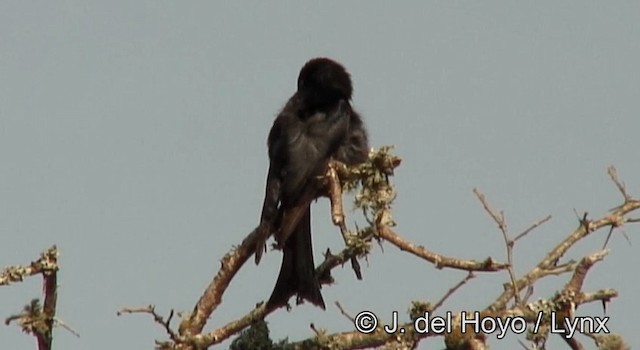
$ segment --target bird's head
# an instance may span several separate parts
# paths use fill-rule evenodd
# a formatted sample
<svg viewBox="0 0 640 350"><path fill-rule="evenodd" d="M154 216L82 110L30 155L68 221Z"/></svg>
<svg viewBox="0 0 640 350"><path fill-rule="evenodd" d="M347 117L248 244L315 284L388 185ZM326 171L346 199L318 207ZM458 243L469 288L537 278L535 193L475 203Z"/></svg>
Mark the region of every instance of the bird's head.
<svg viewBox="0 0 640 350"><path fill-rule="evenodd" d="M332 103L341 99L350 100L352 96L352 85L350 75L342 65L332 59L322 57L309 60L301 69L298 79L298 92L314 99L316 103Z"/></svg>

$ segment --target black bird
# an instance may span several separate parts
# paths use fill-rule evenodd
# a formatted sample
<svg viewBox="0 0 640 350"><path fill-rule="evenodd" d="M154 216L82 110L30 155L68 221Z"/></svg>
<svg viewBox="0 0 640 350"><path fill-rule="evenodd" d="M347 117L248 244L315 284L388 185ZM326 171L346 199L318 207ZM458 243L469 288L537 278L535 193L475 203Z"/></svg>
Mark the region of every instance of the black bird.
<svg viewBox="0 0 640 350"><path fill-rule="evenodd" d="M315 179L324 172L331 157L350 165L355 165L366 161L369 149L367 134L361 118L351 107L352 85L350 76L342 65L328 58L314 58L304 65L299 74L296 94L291 97L276 118L268 136L268 152L270 163L260 224L260 238L256 248L256 264L264 251L264 242L271 233L275 234L276 241L283 251L283 259L279 275L271 296L267 302L268 308L286 305L292 294L297 294L298 300L305 299L317 306L326 309L320 290L320 285L315 275L310 222L310 202L319 195Z"/></svg>

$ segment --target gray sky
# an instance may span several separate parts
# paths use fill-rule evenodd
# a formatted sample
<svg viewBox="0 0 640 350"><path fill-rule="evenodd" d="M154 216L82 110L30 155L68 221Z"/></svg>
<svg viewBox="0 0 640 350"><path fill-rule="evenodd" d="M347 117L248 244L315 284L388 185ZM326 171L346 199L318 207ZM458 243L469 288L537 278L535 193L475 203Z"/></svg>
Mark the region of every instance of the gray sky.
<svg viewBox="0 0 640 350"><path fill-rule="evenodd" d="M1 2L0 16L0 266L28 262L53 243L61 250L58 316L82 334L79 339L59 328L55 334L56 349L144 349L165 334L146 316L115 317L119 307L155 304L160 311L190 310L219 266L219 259L257 224L267 166L266 135L277 112L295 89L298 70L308 58L327 55L345 64L355 83L354 104L367 121L373 146L394 144L403 162L394 179L399 195L394 209L399 231L406 238L444 254L465 258L505 258L503 239L471 192L474 186L482 190L496 208L504 209L513 235L550 213L554 218L514 249L518 274L526 271L553 245L578 225L574 209L598 218L622 201L606 174L607 165L615 165L633 195L640 196L640 85L640 5L636 2L485 3L433 2L394 4L383 2L264 3L139 1L50 1L46 2ZM324 312L307 305L268 316L273 339L311 337L310 322L331 332L353 328L332 304L338 300L352 313L369 309L388 319L392 310L400 311L404 320L411 300L438 300L465 272L438 269L385 243L363 262L364 281L355 281L350 267L334 270L337 285L322 289L329 309ZM638 348L640 341L634 338L640 284L637 278L639 227L625 226L633 247L618 233L609 244L612 253L589 273L585 289L617 288L621 295L608 305L609 326ZM275 282L282 255L271 251L259 266L247 264L235 278L210 324L217 327L246 313L256 303L267 298ZM508 277L506 273L480 274L447 302L442 311L481 308L491 303ZM314 206L314 242L317 260L327 247L338 251L343 242L329 220L326 199ZM0 315L4 318L41 293L39 277L0 290ZM34 349L34 340L14 327L1 327L0 338L4 349ZM601 231L580 245L566 258L576 258L601 248L607 232ZM550 297L569 277L552 277L537 286L535 297ZM602 316L600 305L581 308L579 314ZM516 336L503 343L492 342L498 348L514 347ZM440 339L422 344L421 348L443 346Z"/></svg>

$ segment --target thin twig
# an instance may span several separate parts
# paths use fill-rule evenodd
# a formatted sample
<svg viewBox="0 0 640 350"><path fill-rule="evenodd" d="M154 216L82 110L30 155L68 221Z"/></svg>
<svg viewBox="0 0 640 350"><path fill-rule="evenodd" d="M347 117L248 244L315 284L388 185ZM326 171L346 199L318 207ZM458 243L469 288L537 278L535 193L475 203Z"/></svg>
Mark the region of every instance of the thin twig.
<svg viewBox="0 0 640 350"><path fill-rule="evenodd" d="M621 181L620 181L618 177L616 168L614 166L610 166L607 171L609 176L616 186L619 191L625 199L625 203L631 200L631 196L626 192L625 184Z"/></svg>
<svg viewBox="0 0 640 350"><path fill-rule="evenodd" d="M602 249L605 249L607 246L610 239L612 235L612 233L615 227L612 225L607 235L604 243Z"/></svg>
<svg viewBox="0 0 640 350"><path fill-rule="evenodd" d="M467 275L455 285L452 287L443 295L439 301L434 304L430 311L434 311L438 308L452 295L460 288L464 285L471 279L475 277L473 271L469 271Z"/></svg>
<svg viewBox="0 0 640 350"><path fill-rule="evenodd" d="M163 326L164 330L174 342L180 342L179 336L171 328L170 323L175 311L171 310L166 321L164 318L155 311L155 305L149 305L144 307L130 308L123 308L116 313L119 317L123 314L128 314L143 313L150 314L153 318L155 322Z"/></svg>
<svg viewBox="0 0 640 350"><path fill-rule="evenodd" d="M323 333L320 330L316 329L315 325L313 324L315 323L310 323L310 329L314 332L316 336L319 336Z"/></svg>
<svg viewBox="0 0 640 350"><path fill-rule="evenodd" d="M74 335L79 338L80 336L80 334L60 319L56 318L55 320L55 324L65 329Z"/></svg>
<svg viewBox="0 0 640 350"><path fill-rule="evenodd" d="M515 242L525 236L533 230L543 224L550 220L553 216L549 215L535 223L514 238L513 241Z"/></svg>
<svg viewBox="0 0 640 350"><path fill-rule="evenodd" d="M516 304L519 304L521 301L516 282L513 259L513 247L516 241L509 239L507 231L507 226L503 211L498 215L489 205L484 195L476 188L472 190L482 204L486 212L491 216L498 226L502 235L505 245L507 256L507 263L508 265L507 270L511 280L513 295ZM526 230L523 235L527 233Z"/></svg>
<svg viewBox="0 0 640 350"><path fill-rule="evenodd" d="M347 313L338 301L336 301L335 304L339 310L341 314L351 321L353 323L355 322L355 318L351 316L351 315Z"/></svg>

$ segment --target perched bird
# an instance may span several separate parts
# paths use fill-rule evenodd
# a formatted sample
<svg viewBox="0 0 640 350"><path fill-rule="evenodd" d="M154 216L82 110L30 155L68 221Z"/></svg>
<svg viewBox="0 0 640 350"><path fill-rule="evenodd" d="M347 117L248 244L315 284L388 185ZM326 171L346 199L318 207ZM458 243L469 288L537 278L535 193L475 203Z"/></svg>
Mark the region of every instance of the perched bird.
<svg viewBox="0 0 640 350"><path fill-rule="evenodd" d="M310 219L310 204L318 195L318 187L314 180L325 171L329 160L333 158L349 165L355 165L366 161L369 149L367 133L361 118L351 107L352 85L350 76L342 65L328 58L314 58L306 63L299 73L297 90L277 116L268 135L268 153L270 162L259 229L261 238L256 247L256 263L258 263L265 248L264 242L272 232L283 251L283 259L279 275L271 296L267 302L267 307L285 306L292 295L297 294L299 300L304 299L324 309L325 305L320 290L320 285L316 276L313 255Z"/></svg>

